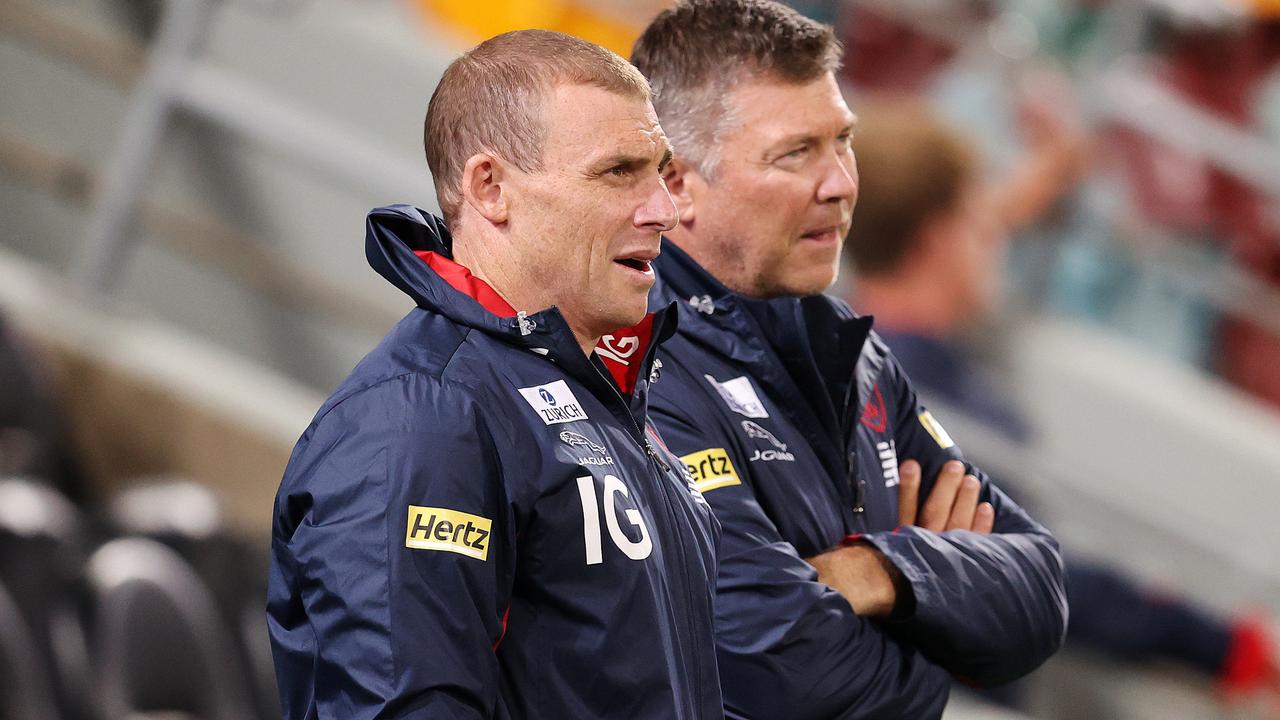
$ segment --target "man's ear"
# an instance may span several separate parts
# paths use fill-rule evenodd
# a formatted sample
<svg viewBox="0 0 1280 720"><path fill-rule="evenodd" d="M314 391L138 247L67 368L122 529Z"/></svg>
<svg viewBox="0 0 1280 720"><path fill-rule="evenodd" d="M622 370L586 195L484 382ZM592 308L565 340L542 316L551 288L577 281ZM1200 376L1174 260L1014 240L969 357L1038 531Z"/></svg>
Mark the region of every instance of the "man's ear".
<svg viewBox="0 0 1280 720"><path fill-rule="evenodd" d="M671 159L662 175L668 191L676 205L681 223L688 224L695 220L697 198L701 197L706 187L706 180L689 164L678 156Z"/></svg>
<svg viewBox="0 0 1280 720"><path fill-rule="evenodd" d="M491 223L497 225L508 222L508 199L504 191L503 183L508 178L505 167L500 159L487 153L477 153L468 158L462 173L462 188L463 200L479 214Z"/></svg>

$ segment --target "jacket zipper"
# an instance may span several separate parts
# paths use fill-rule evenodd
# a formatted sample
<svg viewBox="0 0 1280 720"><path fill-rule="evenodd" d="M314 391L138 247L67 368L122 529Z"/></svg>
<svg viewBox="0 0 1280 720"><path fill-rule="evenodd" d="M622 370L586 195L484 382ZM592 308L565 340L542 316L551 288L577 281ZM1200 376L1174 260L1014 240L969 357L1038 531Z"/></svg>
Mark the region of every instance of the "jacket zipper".
<svg viewBox="0 0 1280 720"><path fill-rule="evenodd" d="M854 496L853 509L856 530L862 530L865 525L865 493L857 471L857 454L854 449L857 445L857 417L860 411L856 406L857 372L857 363L855 359L854 369L846 390L843 405L841 428L842 434L841 440L846 460L846 480L850 485Z"/></svg>
<svg viewBox="0 0 1280 720"><path fill-rule="evenodd" d="M596 373L610 388L614 396L621 404L631 425L636 431L640 439L637 443L650 460L651 468L655 467L659 470L657 482L669 515L673 522L679 523L679 513L670 497L669 480L668 475L672 468L658 455L646 433L638 424L631 412L629 404L610 378L606 378L594 363L590 363ZM687 606L691 611L695 606L695 600L692 589L693 585L689 568L690 556L678 526L673 528L682 559L681 569ZM692 708L696 718L699 714L701 709L701 679L702 669L698 653L691 653L694 670Z"/></svg>

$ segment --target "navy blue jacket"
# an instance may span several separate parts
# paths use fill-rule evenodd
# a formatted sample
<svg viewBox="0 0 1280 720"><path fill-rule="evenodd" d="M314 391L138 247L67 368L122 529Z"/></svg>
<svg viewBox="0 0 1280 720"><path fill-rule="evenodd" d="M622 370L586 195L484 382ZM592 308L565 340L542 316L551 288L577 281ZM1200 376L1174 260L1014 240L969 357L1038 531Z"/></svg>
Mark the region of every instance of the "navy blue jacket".
<svg viewBox="0 0 1280 720"><path fill-rule="evenodd" d="M712 623L718 525L674 457L654 443L646 419L647 387L656 346L674 330L674 311L658 312L646 324L654 342L619 342L612 348L634 364L634 389L626 397L598 356L586 357L557 309L505 318L485 308L503 301L448 258L450 239L441 221L406 205L372 211L367 224L367 257L374 268L418 304L325 402L293 451L278 494L273 524L268 619L284 713L287 719L458 718L721 718Z"/></svg>
<svg viewBox="0 0 1280 720"><path fill-rule="evenodd" d="M996 508L995 533L986 536L966 531L938 533L897 525L898 458L918 460L924 472L920 498L924 501L943 463L962 457L940 424L920 405L899 365L871 331L871 318L856 317L843 303L825 296L761 301L734 295L667 239L656 267L659 279L651 299L680 302L680 330L660 351L663 376L651 396L651 416L671 449L681 456L723 526L716 606L720 671L728 716L756 718L924 718L940 716L953 674L976 684L998 684L1029 672L1060 647L1066 623L1062 562L1056 541L976 469L966 467L983 482L982 497ZM902 572L915 598L905 603L906 617L882 624L857 617L843 597L822 583L804 559L834 548L855 534L874 545Z"/></svg>

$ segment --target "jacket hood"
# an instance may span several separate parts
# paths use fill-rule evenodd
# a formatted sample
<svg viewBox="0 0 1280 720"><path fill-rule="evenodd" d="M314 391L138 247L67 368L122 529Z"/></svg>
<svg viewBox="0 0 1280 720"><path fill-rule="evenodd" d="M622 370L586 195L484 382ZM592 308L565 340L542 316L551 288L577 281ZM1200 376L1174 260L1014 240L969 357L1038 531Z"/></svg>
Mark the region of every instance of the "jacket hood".
<svg viewBox="0 0 1280 720"><path fill-rule="evenodd" d="M475 297L457 289L423 258L427 252L452 260L452 238L444 220L410 205L392 205L371 210L366 221L366 259L375 271L414 300L418 306L438 313L460 323L500 335L521 335L521 318L500 316Z"/></svg>

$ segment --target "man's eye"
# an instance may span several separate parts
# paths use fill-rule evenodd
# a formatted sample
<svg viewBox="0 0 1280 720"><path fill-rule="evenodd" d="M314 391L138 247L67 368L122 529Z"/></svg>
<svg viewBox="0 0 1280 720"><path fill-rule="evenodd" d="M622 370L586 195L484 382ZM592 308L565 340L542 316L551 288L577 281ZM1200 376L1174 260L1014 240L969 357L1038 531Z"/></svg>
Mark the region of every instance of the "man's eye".
<svg viewBox="0 0 1280 720"><path fill-rule="evenodd" d="M781 159L798 159L808 152L808 146L802 146L785 153L778 158Z"/></svg>
<svg viewBox="0 0 1280 720"><path fill-rule="evenodd" d="M609 169L606 173L618 177L624 177L628 175L633 171L630 165L619 165Z"/></svg>

